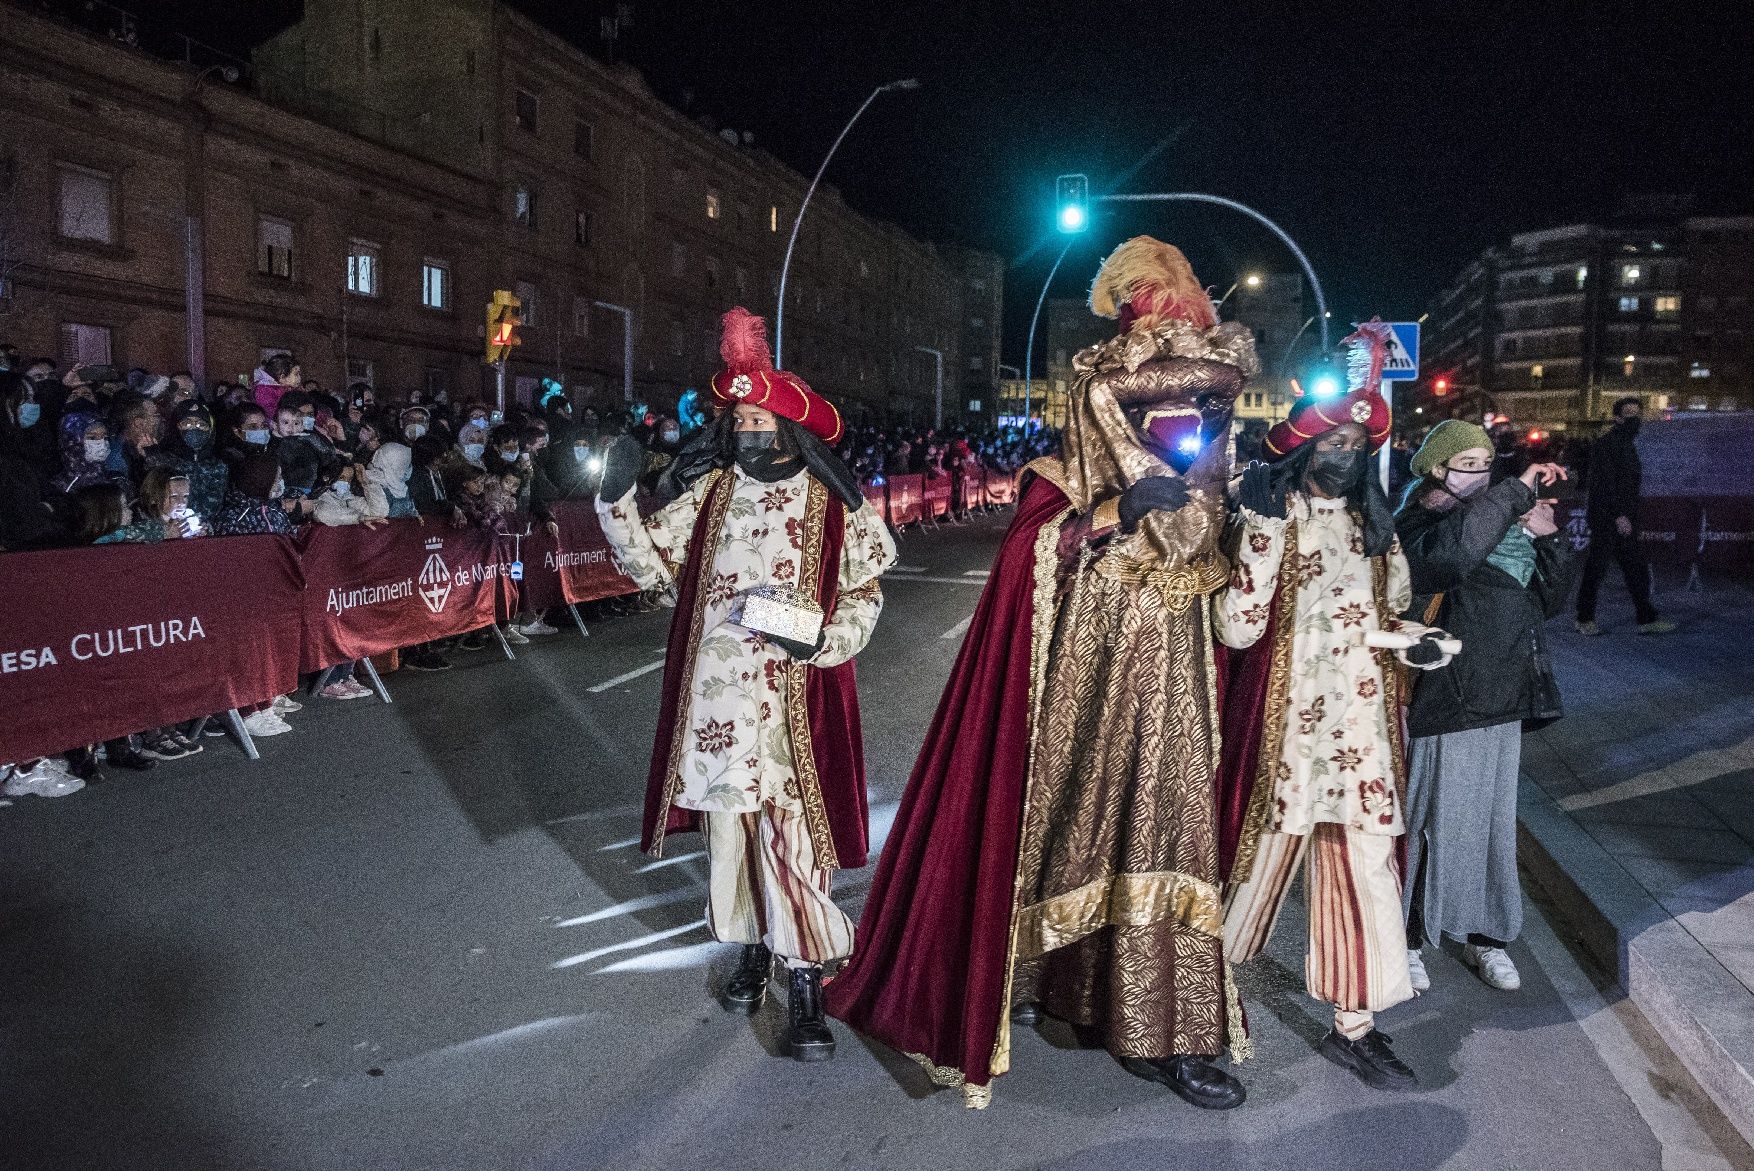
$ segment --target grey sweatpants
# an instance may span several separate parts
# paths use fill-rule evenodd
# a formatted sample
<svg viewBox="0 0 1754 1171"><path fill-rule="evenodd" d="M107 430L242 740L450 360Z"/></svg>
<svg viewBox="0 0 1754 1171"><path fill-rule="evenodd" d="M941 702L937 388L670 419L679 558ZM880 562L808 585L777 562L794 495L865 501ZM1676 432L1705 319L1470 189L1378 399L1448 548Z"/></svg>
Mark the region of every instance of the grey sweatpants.
<svg viewBox="0 0 1754 1171"><path fill-rule="evenodd" d="M1421 898L1420 913L1427 940L1442 935L1464 941L1470 933L1510 942L1519 935L1522 923L1522 903L1516 863L1516 811L1521 738L1520 721L1411 740L1406 810L1407 878L1402 898L1409 913L1416 891Z"/></svg>

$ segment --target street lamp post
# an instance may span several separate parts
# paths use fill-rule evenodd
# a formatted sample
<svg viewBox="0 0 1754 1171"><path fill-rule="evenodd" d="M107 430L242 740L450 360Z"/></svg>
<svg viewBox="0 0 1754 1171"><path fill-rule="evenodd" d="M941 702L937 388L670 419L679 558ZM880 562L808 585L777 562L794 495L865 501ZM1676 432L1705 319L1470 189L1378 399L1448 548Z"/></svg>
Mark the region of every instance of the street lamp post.
<svg viewBox="0 0 1754 1171"><path fill-rule="evenodd" d="M1240 285L1245 285L1252 290L1259 287L1261 280L1259 274L1251 273L1234 282L1217 301L1217 307L1221 307Z"/></svg>
<svg viewBox="0 0 1754 1171"><path fill-rule="evenodd" d="M935 359L935 428L941 430L943 426L943 355L941 350L921 345L916 345L915 349L920 352L931 354Z"/></svg>
<svg viewBox="0 0 1754 1171"><path fill-rule="evenodd" d="M632 338L633 316L631 308L594 299L593 305L620 314L623 320L623 343L624 401L630 404L633 400L633 347Z"/></svg>
<svg viewBox="0 0 1754 1171"><path fill-rule="evenodd" d="M795 216L782 265L778 293L778 303L775 325L774 358L776 367L783 368L783 326L786 301L785 296L790 262L806 209L828 165L841 143L864 112L880 94L892 90L910 90L919 88L920 82L916 79L903 79L877 86L847 122L829 149L811 182Z"/></svg>
<svg viewBox="0 0 1754 1171"><path fill-rule="evenodd" d="M1077 236L1069 239L1052 266L1039 294L1026 335L1025 365L1024 378L1025 385L1023 425L1027 430L1029 420L1032 390L1032 368L1033 340L1037 324L1050 284Z"/></svg>

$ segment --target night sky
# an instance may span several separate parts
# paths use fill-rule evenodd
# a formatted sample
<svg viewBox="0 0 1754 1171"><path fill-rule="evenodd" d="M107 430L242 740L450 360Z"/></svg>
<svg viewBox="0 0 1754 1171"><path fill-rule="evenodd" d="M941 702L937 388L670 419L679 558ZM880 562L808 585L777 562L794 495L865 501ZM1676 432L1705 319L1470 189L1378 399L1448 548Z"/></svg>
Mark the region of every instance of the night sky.
<svg viewBox="0 0 1754 1171"><path fill-rule="evenodd" d="M1414 316L1471 255L1512 232L1613 215L1624 193L1693 192L1701 212L1737 214L1754 210L1750 81L1735 5L1528 4L1382 5L1019 3L973 0L798 5L635 0L633 27L619 47L666 99L755 135L757 142L807 175L873 84L918 76L924 89L880 97L844 145L828 175L851 205L928 237L991 249L1010 261L1006 361L1020 362L1023 324L1060 241L1050 234L1053 176L1086 171L1095 191L1204 191L1241 200L1277 220L1305 247L1326 287L1335 318ZM1077 295L1110 245L1142 231L1182 245L1203 280L1221 290L1247 269L1291 269L1292 261L1266 231L1233 213L1178 204L1135 210L1106 209L1055 281L1056 294ZM235 46L296 19L297 1L128 3ZM598 18L618 7L609 0L514 0L516 6L593 52L603 52Z"/></svg>

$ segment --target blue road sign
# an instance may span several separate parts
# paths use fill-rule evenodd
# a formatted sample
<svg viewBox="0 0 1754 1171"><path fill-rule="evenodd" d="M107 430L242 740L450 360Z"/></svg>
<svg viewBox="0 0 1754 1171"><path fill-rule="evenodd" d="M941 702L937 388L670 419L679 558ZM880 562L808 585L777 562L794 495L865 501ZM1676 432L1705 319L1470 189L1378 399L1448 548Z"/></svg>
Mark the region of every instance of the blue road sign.
<svg viewBox="0 0 1754 1171"><path fill-rule="evenodd" d="M1392 322L1391 327L1392 333L1382 372L1382 378L1386 380L1413 380L1419 377L1419 351L1420 325L1416 322Z"/></svg>

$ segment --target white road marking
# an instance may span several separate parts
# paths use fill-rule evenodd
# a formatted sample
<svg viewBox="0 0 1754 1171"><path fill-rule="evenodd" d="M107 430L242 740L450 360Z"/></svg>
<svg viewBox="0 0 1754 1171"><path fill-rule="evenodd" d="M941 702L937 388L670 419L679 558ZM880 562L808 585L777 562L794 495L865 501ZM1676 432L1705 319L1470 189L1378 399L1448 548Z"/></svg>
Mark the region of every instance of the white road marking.
<svg viewBox="0 0 1754 1171"><path fill-rule="evenodd" d="M990 576L990 570L972 570L964 572L964 576L969 577L979 577L984 578Z"/></svg>
<svg viewBox="0 0 1754 1171"><path fill-rule="evenodd" d="M599 847L597 852L605 852L634 847L640 843L642 837L634 836Z"/></svg>
<svg viewBox="0 0 1754 1171"><path fill-rule="evenodd" d="M960 639L968 629L972 620L972 614L942 634L940 638L946 640Z"/></svg>
<svg viewBox="0 0 1754 1171"><path fill-rule="evenodd" d="M1600 789L1561 798L1558 803L1561 808L1572 813L1643 796L1650 796L1698 784L1703 780L1748 768L1754 761L1754 736L1724 748L1696 752L1676 762Z"/></svg>
<svg viewBox="0 0 1754 1171"><path fill-rule="evenodd" d="M552 925L558 929L585 925L610 919L644 910L700 899L703 891L696 887L637 897L584 915L558 921Z"/></svg>
<svg viewBox="0 0 1754 1171"><path fill-rule="evenodd" d="M636 872L643 874L689 861L706 857L706 852L703 850L674 856L649 863L638 868Z"/></svg>
<svg viewBox="0 0 1754 1171"><path fill-rule="evenodd" d="M673 971L708 966L714 957L726 951L728 945L713 941L704 943L667 948L617 961L595 971L593 975L632 972Z"/></svg>
<svg viewBox="0 0 1754 1171"><path fill-rule="evenodd" d="M599 948L554 962L550 967L559 970L586 963L601 956L621 951L632 950L666 939L691 932L706 927L705 917L672 929L649 933L644 936Z"/></svg>
<svg viewBox="0 0 1754 1171"><path fill-rule="evenodd" d="M927 567L919 566L906 566L898 564L890 568L889 572L909 574L917 574L927 572Z"/></svg>
<svg viewBox="0 0 1754 1171"><path fill-rule="evenodd" d="M642 667L617 676L597 685L591 687L587 690L593 694L600 693L658 670L665 664L662 658Z"/></svg>
<svg viewBox="0 0 1754 1171"><path fill-rule="evenodd" d="M898 582L925 582L943 584L953 584L967 586L983 587L987 582L983 579L964 577L949 577L918 575L905 575L891 579L886 574L884 580Z"/></svg>

